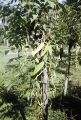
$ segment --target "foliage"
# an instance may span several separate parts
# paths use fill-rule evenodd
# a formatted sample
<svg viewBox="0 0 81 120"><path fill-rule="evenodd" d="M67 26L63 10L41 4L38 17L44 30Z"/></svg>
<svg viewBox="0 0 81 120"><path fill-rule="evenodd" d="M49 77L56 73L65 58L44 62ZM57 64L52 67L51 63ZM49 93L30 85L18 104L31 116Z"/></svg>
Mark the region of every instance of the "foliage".
<svg viewBox="0 0 81 120"><path fill-rule="evenodd" d="M37 1L33 0L28 1L24 0L25 1L21 1L18 5L12 6L11 5L11 4L1 6L1 10L0 14L3 19L2 18L3 21L7 20L7 25L4 25L4 28L0 31L4 34L4 38L8 39L11 46L15 46L19 50L20 54L18 57L11 60L12 62L9 61L3 70L4 72L1 73L1 81L0 79L1 84L0 89L1 89L0 96L1 102L0 107L1 105L0 114L2 120L5 115L12 118L11 119L15 120L13 119L21 119L26 120L26 117L28 120L35 119L42 119L42 107L43 109L42 93L43 75L44 77L43 72L46 68L47 72L48 77L49 75L49 82L48 80L49 86L48 95L50 99L63 93L65 76L67 73L67 69L69 65L69 62L71 62L70 66L72 67L78 57L69 59L70 54L68 53L71 52L71 55L76 56L76 44L80 45L81 43L81 36L80 29L81 31L80 22L80 11L77 10L75 6L77 3L68 5L66 4L59 4L54 0ZM54 114L49 110L49 120L53 117L53 119L57 120L59 119L63 120L67 119L67 118L64 112L61 116L61 112L59 111L54 112ZM78 4L77 8L81 7ZM11 114L12 113L13 113L12 117L10 116ZM15 98L16 102L13 102ZM11 98L12 96L13 100L9 98ZM79 19L76 18L78 17Z"/></svg>

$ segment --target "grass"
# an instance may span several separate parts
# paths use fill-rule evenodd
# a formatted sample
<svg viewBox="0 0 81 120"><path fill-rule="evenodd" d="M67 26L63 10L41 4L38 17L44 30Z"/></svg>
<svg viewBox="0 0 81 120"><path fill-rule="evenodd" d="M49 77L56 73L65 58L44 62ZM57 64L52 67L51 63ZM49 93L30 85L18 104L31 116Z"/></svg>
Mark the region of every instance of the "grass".
<svg viewBox="0 0 81 120"><path fill-rule="evenodd" d="M9 48L5 46L0 46L0 65L3 65L7 63L8 61L8 57L6 57L5 52L7 50L9 50Z"/></svg>
<svg viewBox="0 0 81 120"><path fill-rule="evenodd" d="M11 72L11 70L8 75L9 76L6 76L5 70L5 66L8 62L10 58L9 56L5 55L5 51L8 50L9 50L9 48L5 46L0 46L0 75L3 74L5 74L5 75L4 75L6 80L7 80L9 81L6 81L4 80L7 85L10 83L11 79L13 80L14 77L9 75L12 73ZM54 89L54 95L52 92L53 98L55 93L56 96L55 92L61 93L59 92L63 91L63 83L65 79L65 74L64 76L65 72L64 66L62 67L59 68L61 69L57 69L56 74L55 81L53 77L53 81L55 85L53 86L56 87L51 90L53 92ZM81 67L77 62L76 68L75 70L75 66L73 66L71 67L71 71L70 80L73 86L81 86ZM60 110L56 111L51 111L50 109L49 116L49 120L67 120L67 114L66 116L65 112L61 112ZM4 119L7 120L11 120L8 118ZM10 79L10 81L8 80Z"/></svg>
<svg viewBox="0 0 81 120"><path fill-rule="evenodd" d="M8 50L11 50L11 48L6 46L0 46L0 64L5 65L9 62L10 59L17 57L17 53L13 54L12 52L8 55L6 54L10 51ZM17 52L17 51L18 50L14 51Z"/></svg>

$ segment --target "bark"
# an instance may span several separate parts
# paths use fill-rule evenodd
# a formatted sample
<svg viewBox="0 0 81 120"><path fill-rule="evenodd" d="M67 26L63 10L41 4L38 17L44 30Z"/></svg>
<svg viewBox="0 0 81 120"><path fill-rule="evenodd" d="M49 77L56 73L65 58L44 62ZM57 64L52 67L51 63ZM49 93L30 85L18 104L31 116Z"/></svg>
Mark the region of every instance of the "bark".
<svg viewBox="0 0 81 120"><path fill-rule="evenodd" d="M64 89L64 96L66 96L68 87L68 82L69 80L66 76L65 78Z"/></svg>
<svg viewBox="0 0 81 120"><path fill-rule="evenodd" d="M9 45L9 40L6 40L7 48Z"/></svg>
<svg viewBox="0 0 81 120"><path fill-rule="evenodd" d="M68 85L70 72L71 59L71 50L69 46L68 51L68 65L66 71L65 79L64 88L64 96L66 96L68 89Z"/></svg>
<svg viewBox="0 0 81 120"><path fill-rule="evenodd" d="M45 68L43 72L43 83L42 90L43 104L43 120L48 120L48 78L47 69Z"/></svg>

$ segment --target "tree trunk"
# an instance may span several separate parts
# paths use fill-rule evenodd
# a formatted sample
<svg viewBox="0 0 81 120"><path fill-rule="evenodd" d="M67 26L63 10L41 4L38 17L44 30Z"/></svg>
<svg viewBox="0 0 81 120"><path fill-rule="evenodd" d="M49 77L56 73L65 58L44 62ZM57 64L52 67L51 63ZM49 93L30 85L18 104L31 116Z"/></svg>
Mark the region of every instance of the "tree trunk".
<svg viewBox="0 0 81 120"><path fill-rule="evenodd" d="M6 45L6 40L4 38L4 45Z"/></svg>
<svg viewBox="0 0 81 120"><path fill-rule="evenodd" d="M66 76L65 78L64 89L64 96L66 96L68 87L68 82L69 80Z"/></svg>
<svg viewBox="0 0 81 120"><path fill-rule="evenodd" d="M43 120L48 120L48 78L47 69L45 68L43 72L43 82L42 91L43 105Z"/></svg>
<svg viewBox="0 0 81 120"><path fill-rule="evenodd" d="M64 88L64 96L66 96L68 89L68 84L69 80L70 70L71 58L71 50L69 46L68 51L68 65L66 71L65 79Z"/></svg>
<svg viewBox="0 0 81 120"><path fill-rule="evenodd" d="M6 44L8 48L9 46L9 40L6 40Z"/></svg>

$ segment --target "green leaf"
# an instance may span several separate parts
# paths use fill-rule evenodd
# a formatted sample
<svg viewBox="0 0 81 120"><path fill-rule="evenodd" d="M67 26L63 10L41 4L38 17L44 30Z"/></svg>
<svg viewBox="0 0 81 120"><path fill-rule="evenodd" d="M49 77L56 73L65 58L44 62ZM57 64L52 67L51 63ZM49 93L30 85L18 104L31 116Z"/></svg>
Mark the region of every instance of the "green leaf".
<svg viewBox="0 0 81 120"><path fill-rule="evenodd" d="M38 81L35 82L37 83L35 83L37 88L41 89L40 88L40 85Z"/></svg>
<svg viewBox="0 0 81 120"><path fill-rule="evenodd" d="M34 20L37 19L38 15L33 15L33 18Z"/></svg>
<svg viewBox="0 0 81 120"><path fill-rule="evenodd" d="M49 45L49 42L45 47L43 51L42 52L41 56L44 56L48 51L51 56L52 54L52 47L53 46Z"/></svg>
<svg viewBox="0 0 81 120"><path fill-rule="evenodd" d="M38 15L33 15L33 18L31 18L31 22L32 22L37 19Z"/></svg>
<svg viewBox="0 0 81 120"><path fill-rule="evenodd" d="M54 2L48 1L48 2L50 6L50 7L54 8Z"/></svg>
<svg viewBox="0 0 81 120"><path fill-rule="evenodd" d="M38 58L37 57L35 60L38 64L39 62Z"/></svg>
<svg viewBox="0 0 81 120"><path fill-rule="evenodd" d="M47 44L42 52L41 56L43 56L48 52L49 48L49 44Z"/></svg>
<svg viewBox="0 0 81 120"><path fill-rule="evenodd" d="M42 61L42 62L36 65L34 70L32 74L32 76L36 75L43 67L44 65L44 61Z"/></svg>
<svg viewBox="0 0 81 120"><path fill-rule="evenodd" d="M24 2L22 3L22 7L26 6L27 4L28 3Z"/></svg>

